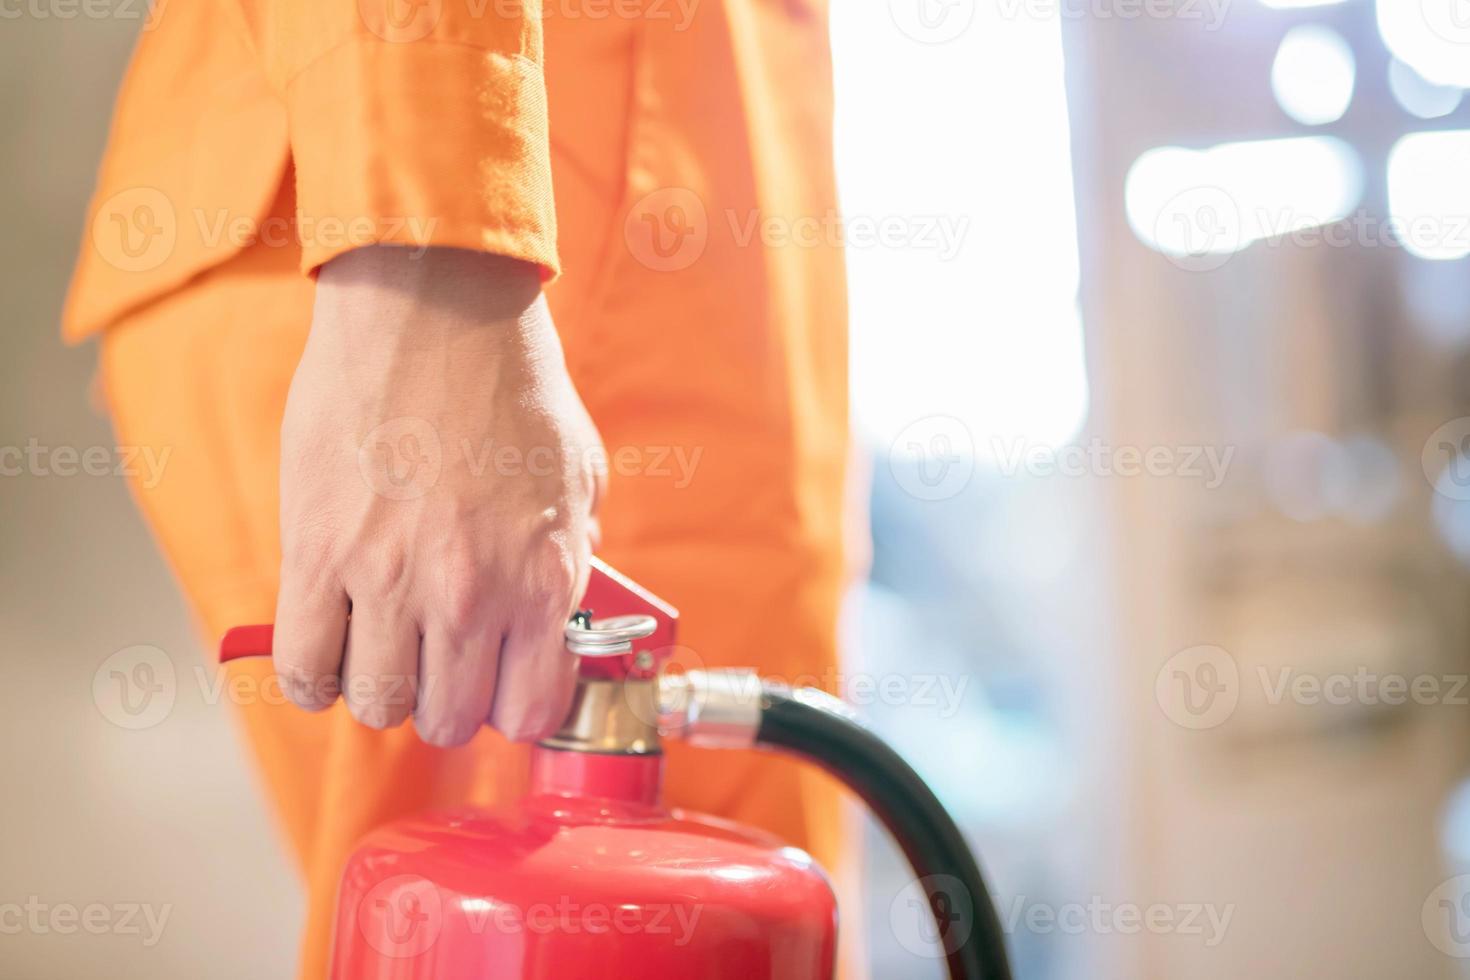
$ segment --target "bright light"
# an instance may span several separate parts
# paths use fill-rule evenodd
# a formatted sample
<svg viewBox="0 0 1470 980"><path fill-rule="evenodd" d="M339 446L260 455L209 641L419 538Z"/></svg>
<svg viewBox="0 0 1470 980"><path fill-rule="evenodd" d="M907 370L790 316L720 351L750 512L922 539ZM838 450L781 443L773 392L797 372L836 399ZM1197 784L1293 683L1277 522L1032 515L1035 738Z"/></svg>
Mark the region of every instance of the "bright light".
<svg viewBox="0 0 1470 980"><path fill-rule="evenodd" d="M1470 19L1463 10L1466 0L1377 0L1376 8L1378 28L1385 44L1393 54L1432 83L1470 87Z"/></svg>
<svg viewBox="0 0 1470 980"><path fill-rule="evenodd" d="M1391 149L1388 157L1387 178L1390 215L1395 224L1395 233L1408 252L1424 259L1453 261L1470 253L1470 180L1470 130L1413 133L1403 137Z"/></svg>
<svg viewBox="0 0 1470 980"><path fill-rule="evenodd" d="M1079 277L1069 134L1058 16L1016 16L1008 4L973 4L974 20L942 43L927 43L894 21L890 3L833 3L831 13L837 99L836 148L843 211L849 222L894 218L913 233L900 248L848 244L853 412L861 434L885 450L926 416L960 420L958 453L989 457L994 439L1060 445L1076 434L1086 417L1088 397L1077 296Z"/></svg>
<svg viewBox="0 0 1470 980"><path fill-rule="evenodd" d="M1437 85L1425 79L1411 67L1397 59L1392 59L1388 71L1389 88L1402 109L1422 119L1438 118L1452 112L1460 103L1463 93L1461 88L1451 85Z"/></svg>
<svg viewBox="0 0 1470 980"><path fill-rule="evenodd" d="M1245 248L1255 241L1278 237L1342 219L1358 204L1362 189L1362 167L1354 150L1337 138L1319 136L1221 144L1203 151L1167 146L1147 151L1134 162L1125 181L1125 209L1130 226L1142 242L1170 256L1227 255Z"/></svg>
<svg viewBox="0 0 1470 980"><path fill-rule="evenodd" d="M1293 9L1326 6L1344 2L1344 0L1260 0L1264 6L1274 9Z"/></svg>
<svg viewBox="0 0 1470 980"><path fill-rule="evenodd" d="M1278 104L1293 119L1307 125L1319 125L1335 121L1343 115L1352 99L1355 76L1355 63L1351 49L1339 34L1329 28L1313 25L1293 27L1283 37L1272 65L1271 85Z"/></svg>

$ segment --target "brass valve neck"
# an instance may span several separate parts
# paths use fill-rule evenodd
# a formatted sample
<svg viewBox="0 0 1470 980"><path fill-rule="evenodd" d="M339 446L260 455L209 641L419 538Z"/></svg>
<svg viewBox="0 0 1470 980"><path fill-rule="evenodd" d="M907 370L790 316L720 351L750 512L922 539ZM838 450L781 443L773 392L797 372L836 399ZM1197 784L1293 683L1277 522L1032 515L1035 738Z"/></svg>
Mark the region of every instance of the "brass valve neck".
<svg viewBox="0 0 1470 980"><path fill-rule="evenodd" d="M563 750L607 754L640 755L660 754L661 748L658 726L658 704L657 681L653 677L618 679L578 676L572 706L567 719L556 733L540 742L543 747Z"/></svg>

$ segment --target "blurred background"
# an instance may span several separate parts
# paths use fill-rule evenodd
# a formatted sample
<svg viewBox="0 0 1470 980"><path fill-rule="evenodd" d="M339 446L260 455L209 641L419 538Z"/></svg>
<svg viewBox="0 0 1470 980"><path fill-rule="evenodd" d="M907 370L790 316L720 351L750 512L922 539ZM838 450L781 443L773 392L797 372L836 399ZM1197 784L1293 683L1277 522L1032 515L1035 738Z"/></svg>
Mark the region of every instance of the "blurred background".
<svg viewBox="0 0 1470 980"><path fill-rule="evenodd" d="M833 0L839 166L852 286L854 411L873 541L871 576L850 600L842 688L932 781L983 852L1022 978L1470 977L1470 817L1466 598L1470 557L1470 171L1470 8L1445 0ZM55 327L115 89L147 7L138 2L0 4L0 185L10 219L0 271L7 320L0 345L0 620L7 673L0 700L9 738L0 753L0 977L288 977L300 899L224 712L205 683L177 683L168 724L126 729L97 709L106 658L131 645L197 651L194 629L115 472L125 461L88 397L94 351L62 348ZM876 977L941 977L942 943L914 917L906 870L873 827L864 834L867 921L860 933ZM151 908L135 932L15 928L28 904Z"/></svg>

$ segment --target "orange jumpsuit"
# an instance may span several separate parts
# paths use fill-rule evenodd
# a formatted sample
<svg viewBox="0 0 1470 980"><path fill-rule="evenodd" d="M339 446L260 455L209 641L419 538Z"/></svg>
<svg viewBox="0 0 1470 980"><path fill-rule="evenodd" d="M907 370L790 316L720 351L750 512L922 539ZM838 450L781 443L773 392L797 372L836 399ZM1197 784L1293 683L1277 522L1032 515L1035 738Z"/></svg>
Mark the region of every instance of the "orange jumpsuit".
<svg viewBox="0 0 1470 980"><path fill-rule="evenodd" d="M544 0L382 0L194 0L161 4L145 29L122 89L64 319L69 340L102 333L102 376L120 442L170 451L162 480L133 490L211 640L232 624L268 620L274 609L278 562L278 432L286 391L309 326L314 268L343 251L372 242L473 247L540 263L572 375L611 454L602 556L680 607L688 655L709 665L748 664L795 681L833 678L836 615L846 571L842 543L846 424L845 292L840 251L810 230L834 215L830 72L824 0ZM408 811L469 800L488 803L518 792L525 752L487 729L461 750L424 746L409 726L383 733L357 726L341 705L313 716L266 697L245 697L238 713L309 893L300 975L324 976L338 868L363 831ZM828 780L795 763L749 753L710 759L671 748L668 795L672 802L767 827L831 865L838 842L837 794ZM256 661L228 668L264 677L270 665Z"/></svg>

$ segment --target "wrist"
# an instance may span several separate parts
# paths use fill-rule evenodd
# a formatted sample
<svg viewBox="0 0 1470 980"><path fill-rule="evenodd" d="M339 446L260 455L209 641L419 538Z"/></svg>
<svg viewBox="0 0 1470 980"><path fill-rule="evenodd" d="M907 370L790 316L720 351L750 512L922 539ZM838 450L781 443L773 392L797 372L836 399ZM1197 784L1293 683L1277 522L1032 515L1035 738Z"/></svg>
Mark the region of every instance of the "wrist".
<svg viewBox="0 0 1470 980"><path fill-rule="evenodd" d="M540 291L540 270L536 265L498 255L454 248L413 249L387 245L374 245L346 252L324 265L319 271L312 327L313 336L332 335L380 349L388 346L443 350L447 345L464 351L491 350L511 354L529 343L539 346L549 325Z"/></svg>

